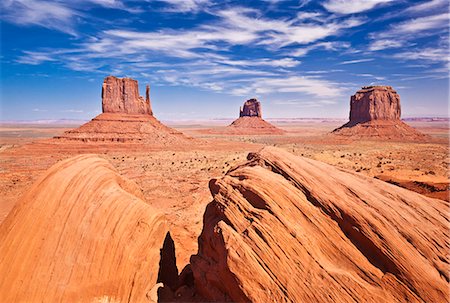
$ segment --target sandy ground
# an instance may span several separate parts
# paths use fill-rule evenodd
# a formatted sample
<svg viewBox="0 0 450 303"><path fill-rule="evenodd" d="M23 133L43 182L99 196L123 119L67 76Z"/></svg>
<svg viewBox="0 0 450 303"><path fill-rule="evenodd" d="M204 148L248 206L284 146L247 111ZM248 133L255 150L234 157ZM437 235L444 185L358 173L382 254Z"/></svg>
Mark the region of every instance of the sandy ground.
<svg viewBox="0 0 450 303"><path fill-rule="evenodd" d="M209 179L221 176L230 168L246 160L247 153L258 150L264 145L274 145L285 149L295 154L322 161L339 167L371 176L399 185L432 197L448 200L448 192L449 181L448 168L450 161L448 153L448 142L449 130L447 122L414 122L409 124L432 136L432 140L426 143L402 142L338 141L324 135L342 124L342 121L316 121L275 122L275 125L287 131L283 136L226 136L205 134L204 129L212 127L221 128L217 125L173 125L179 130L190 136L206 140L204 143L193 146L183 146L164 148L123 144L119 147L112 147L107 145L87 148L82 144L76 147L58 146L45 143L48 138L62 133L73 126L69 125L54 127L34 125L4 125L0 127L0 193L2 197L0 204L0 223L4 219L20 197L39 176L43 172L59 160L81 153L97 153L111 161L121 174L135 181L142 189L147 201L165 213L170 223L170 229L176 245L177 261L179 270L190 261L186 258L197 251L197 240L202 224L202 217L207 203L211 201L208 185Z"/></svg>

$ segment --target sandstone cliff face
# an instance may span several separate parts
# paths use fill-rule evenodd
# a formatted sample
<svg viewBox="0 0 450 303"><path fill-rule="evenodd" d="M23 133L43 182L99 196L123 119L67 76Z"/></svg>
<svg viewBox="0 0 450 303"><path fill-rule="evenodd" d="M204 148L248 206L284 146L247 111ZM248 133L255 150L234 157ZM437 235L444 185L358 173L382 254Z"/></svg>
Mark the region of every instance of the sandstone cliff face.
<svg viewBox="0 0 450 303"><path fill-rule="evenodd" d="M147 294L157 281L161 247L167 232L167 224L164 217L140 199L142 195L140 190L134 183L119 176L114 169L106 160L90 155L82 155L60 162L49 169L21 199L0 227L0 302L142 302L147 300Z"/></svg>
<svg viewBox="0 0 450 303"><path fill-rule="evenodd" d="M361 175L344 171L320 162L294 156L277 148L265 148L261 152L249 155L249 162L228 172L221 180L211 180L210 187L214 199L207 207L204 217L204 227L199 240L199 253L190 259L197 290L208 300L235 302L445 302L449 294L448 223L447 215L449 204Z"/></svg>
<svg viewBox="0 0 450 303"><path fill-rule="evenodd" d="M367 86L358 91L355 95L351 96L350 109L350 121L333 131L332 134L351 139L400 140L424 140L429 138L400 120L401 115L400 96L389 86Z"/></svg>
<svg viewBox="0 0 450 303"><path fill-rule="evenodd" d="M139 94L138 83L136 80L129 78L117 78L113 76L109 76L104 79L104 82L102 88L102 107L103 113L114 113L137 114L145 114L152 115L152 113L149 95L149 87L146 88L146 101Z"/></svg>
<svg viewBox="0 0 450 303"><path fill-rule="evenodd" d="M261 106L260 102L256 99L249 99L244 103L243 108L241 106L240 111L240 117L262 117L262 113Z"/></svg>
<svg viewBox="0 0 450 303"><path fill-rule="evenodd" d="M351 96L350 107L350 122L356 123L374 120L400 120L401 112L400 101L400 97L395 90L394 90L389 86L367 86L358 91L355 95Z"/></svg>
<svg viewBox="0 0 450 303"><path fill-rule="evenodd" d="M186 144L188 141L192 143L192 139L185 136L181 133L163 124L153 116L150 103L150 89L147 85L146 92L146 100L139 96L138 81L128 78L119 79L113 76L109 76L104 79L102 90L102 103L103 113L94 118L89 122L76 129L70 130L55 138L59 140L80 142L102 142L139 143L157 145L177 145Z"/></svg>

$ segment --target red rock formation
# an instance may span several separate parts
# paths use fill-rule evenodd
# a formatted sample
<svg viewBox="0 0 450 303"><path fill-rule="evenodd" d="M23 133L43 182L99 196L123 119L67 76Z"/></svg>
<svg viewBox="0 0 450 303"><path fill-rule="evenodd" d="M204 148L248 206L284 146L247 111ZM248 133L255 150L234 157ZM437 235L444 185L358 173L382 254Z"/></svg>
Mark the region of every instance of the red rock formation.
<svg viewBox="0 0 450 303"><path fill-rule="evenodd" d="M253 116L254 117L243 116L232 122L225 130L224 134L249 135L277 135L284 134L285 132L273 125L259 117Z"/></svg>
<svg viewBox="0 0 450 303"><path fill-rule="evenodd" d="M262 118L262 110L261 105L259 101L255 99L250 99L245 102L243 107L240 108L240 117L234 121L228 126L224 129L217 129L206 131L209 133L223 134L230 135L277 135L284 134L284 131L280 129L269 123Z"/></svg>
<svg viewBox="0 0 450 303"><path fill-rule="evenodd" d="M253 98L248 100L244 103L243 108L241 106L240 111L240 117L262 117L262 112L260 103L257 99Z"/></svg>
<svg viewBox="0 0 450 303"><path fill-rule="evenodd" d="M211 180L210 187L214 200L208 205L204 215L204 227L200 237L198 254L190 258L197 289L206 299L222 302L446 302L449 296L448 215L449 202L429 198L393 185L355 173L348 172L317 161L294 156L282 150L267 147L258 153L248 155L249 162L229 171L226 176L218 180Z"/></svg>
<svg viewBox="0 0 450 303"><path fill-rule="evenodd" d="M141 200L142 194L136 184L119 176L115 169L104 159L90 155L81 155L58 163L50 168L31 188L20 200L0 227L0 302L143 302L147 300L147 294L157 281L161 247L167 232L167 223L163 215Z"/></svg>
<svg viewBox="0 0 450 303"><path fill-rule="evenodd" d="M375 120L400 120L401 112L400 101L400 97L395 90L393 90L391 86L367 86L358 91L355 95L351 96L350 107L350 122L355 124Z"/></svg>
<svg viewBox="0 0 450 303"><path fill-rule="evenodd" d="M413 140L421 140L427 137L400 120L401 112L400 97L392 87L388 86L367 86L358 91L355 95L351 96L350 105L350 121L339 128L334 130L333 134L350 138L357 139L367 138L374 139L390 139Z"/></svg>
<svg viewBox="0 0 450 303"><path fill-rule="evenodd" d="M70 130L56 138L63 141L103 142L142 143L156 145L172 145L185 144L194 140L186 137L182 133L163 124L151 115L138 115L122 114L104 113L99 115L90 121L76 129Z"/></svg>
<svg viewBox="0 0 450 303"><path fill-rule="evenodd" d="M113 76L109 76L104 79L104 82L102 88L102 109L103 113L113 113L136 114L147 114L152 115L151 106L149 96L149 88L147 85L146 94L146 101L139 94L138 83L136 80L129 78L117 78Z"/></svg>
<svg viewBox="0 0 450 303"><path fill-rule="evenodd" d="M138 81L128 78L119 79L113 76L109 76L105 78L102 89L102 105L103 113L99 115L87 123L76 129L70 130L55 139L70 141L99 142L97 141L140 143L149 143L155 145L169 145L186 144L186 142L192 140L179 132L164 125L154 117L151 109L150 98L150 89L148 84L146 88L146 100L139 96Z"/></svg>

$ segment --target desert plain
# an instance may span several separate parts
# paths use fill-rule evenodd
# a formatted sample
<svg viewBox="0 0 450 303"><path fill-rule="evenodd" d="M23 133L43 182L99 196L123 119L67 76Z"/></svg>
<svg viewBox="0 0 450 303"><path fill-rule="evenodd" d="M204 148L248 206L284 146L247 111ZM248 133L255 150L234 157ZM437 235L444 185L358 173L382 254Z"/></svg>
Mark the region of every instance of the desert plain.
<svg viewBox="0 0 450 303"><path fill-rule="evenodd" d="M268 119L275 125L286 132L281 135L238 135L212 134L206 130L224 128L232 121L205 121L165 122L170 126L199 141L192 145L157 146L126 143L80 143L68 145L50 143L48 139L80 126L73 123L69 125L47 124L3 124L0 129L1 158L0 191L2 198L0 206L0 220L3 221L16 202L49 167L61 160L83 153L97 154L106 159L124 176L136 182L141 189L146 201L160 210L167 216L172 236L175 242L178 268L182 269L189 261L189 256L197 252L197 238L201 232L203 214L206 206L212 199L208 185L210 179L222 177L230 169L245 162L248 153L258 151L267 145L281 148L295 155L317 160L360 174L379 179L433 198L449 201L449 182L448 167L450 160L448 153L449 136L448 119L414 119L407 123L432 138L426 142L353 140L349 139L339 140L328 135L330 131L343 124L344 120L330 119Z"/></svg>

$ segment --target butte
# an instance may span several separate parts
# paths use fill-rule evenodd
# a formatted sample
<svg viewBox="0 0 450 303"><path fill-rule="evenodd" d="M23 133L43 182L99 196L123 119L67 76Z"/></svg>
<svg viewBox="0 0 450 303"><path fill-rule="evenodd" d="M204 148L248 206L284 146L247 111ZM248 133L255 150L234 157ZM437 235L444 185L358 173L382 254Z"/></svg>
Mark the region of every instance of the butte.
<svg viewBox="0 0 450 303"><path fill-rule="evenodd" d="M359 139L359 138L378 139L411 140L422 140L428 137L400 120L401 114L400 95L390 86L365 86L354 94L350 100L350 121L338 128L333 130L332 134Z"/></svg>
<svg viewBox="0 0 450 303"><path fill-rule="evenodd" d="M120 142L165 145L182 144L192 140L181 133L163 124L154 117L151 106L149 94L149 86L146 87L146 99L139 95L138 81L130 78L118 78L113 76L109 76L104 79L102 90L102 113L94 118L89 122L75 129L66 132L60 136L55 138L60 140L90 142Z"/></svg>
<svg viewBox="0 0 450 303"><path fill-rule="evenodd" d="M277 135L285 133L280 129L269 123L262 118L262 110L261 103L257 99L253 98L246 101L240 109L239 118L234 121L225 129L224 133L229 134L235 134L242 135L246 134L253 135L265 134L270 135Z"/></svg>

